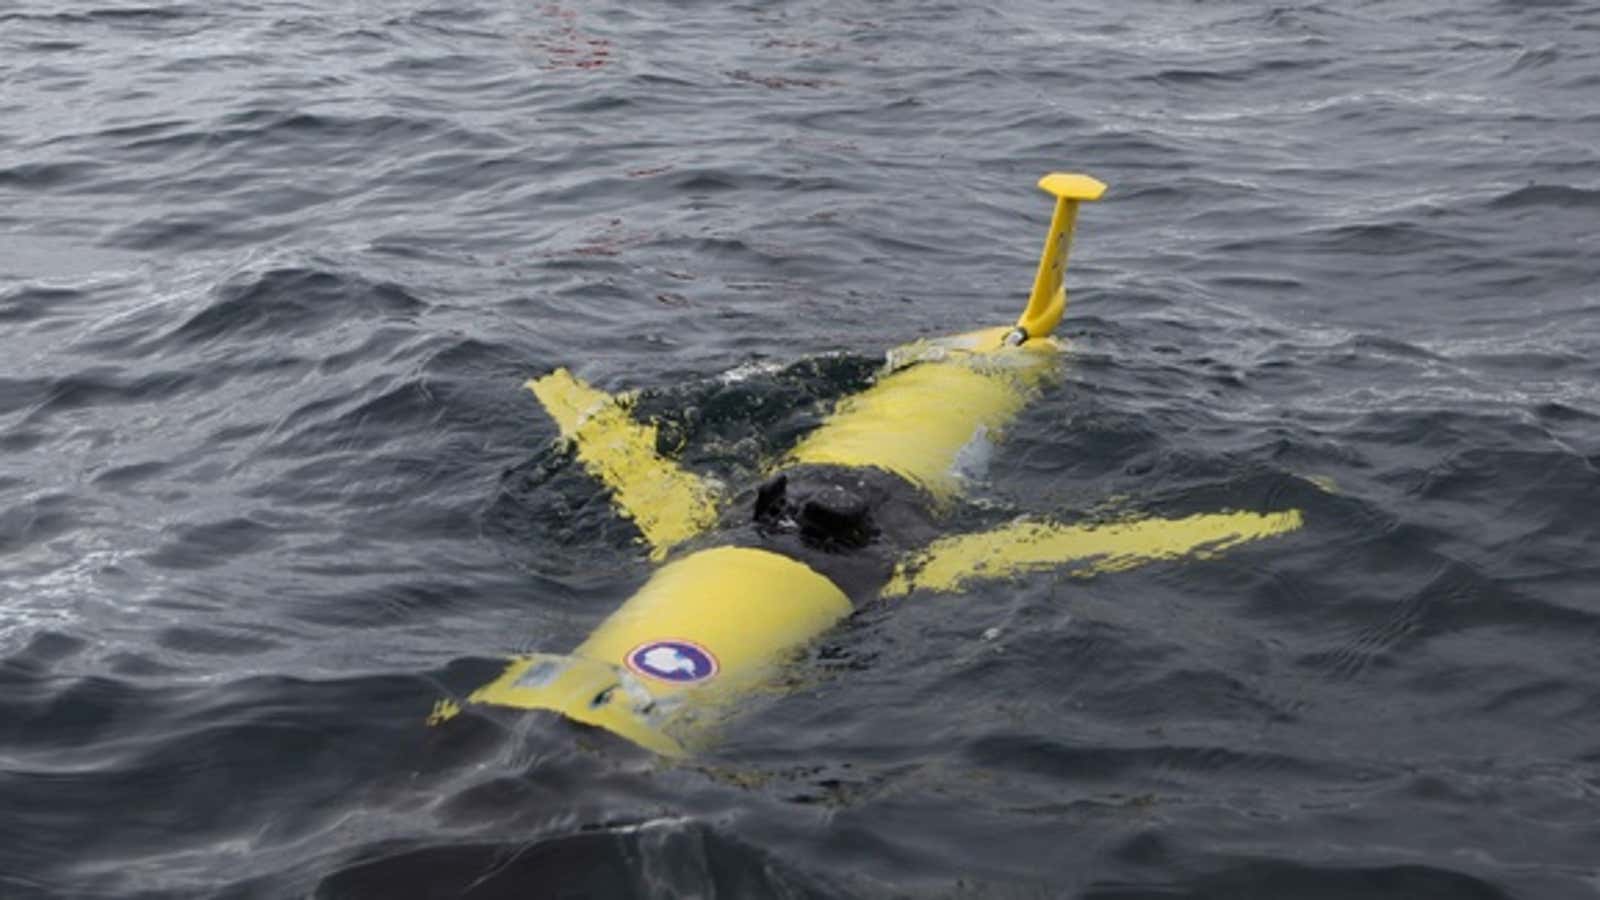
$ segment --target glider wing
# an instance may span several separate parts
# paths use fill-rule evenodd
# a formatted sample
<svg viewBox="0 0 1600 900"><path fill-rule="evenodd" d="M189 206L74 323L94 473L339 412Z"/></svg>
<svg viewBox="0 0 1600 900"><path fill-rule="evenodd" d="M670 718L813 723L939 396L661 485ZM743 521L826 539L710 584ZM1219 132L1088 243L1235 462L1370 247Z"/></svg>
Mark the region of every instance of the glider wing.
<svg viewBox="0 0 1600 900"><path fill-rule="evenodd" d="M1046 568L1065 568L1069 574L1082 577L1128 569L1146 563L1190 557L1205 558L1245 543L1295 531L1302 526L1303 516L1298 509L1270 513L1232 512L1198 514L1176 519L1151 518L1090 525L1067 525L1023 519L990 531L944 538L902 561L883 593L884 597L901 596L914 589L953 590L975 580L1005 578Z"/></svg>
<svg viewBox="0 0 1600 900"><path fill-rule="evenodd" d="M564 368L526 384L560 428L562 437L572 442L585 469L611 489L616 506L635 523L652 548L652 559L663 559L671 548L707 529L716 522L717 493L711 483L684 470L656 452L657 427L652 424L642 424L632 419L624 402L581 381Z"/></svg>

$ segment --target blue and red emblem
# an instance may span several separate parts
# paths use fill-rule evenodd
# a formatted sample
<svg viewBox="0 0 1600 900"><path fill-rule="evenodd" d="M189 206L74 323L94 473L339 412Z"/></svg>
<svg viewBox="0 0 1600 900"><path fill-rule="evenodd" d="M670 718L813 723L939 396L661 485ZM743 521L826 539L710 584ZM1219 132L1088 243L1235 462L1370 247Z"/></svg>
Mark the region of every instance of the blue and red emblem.
<svg viewBox="0 0 1600 900"><path fill-rule="evenodd" d="M707 649L693 642L674 639L663 639L641 644L628 653L625 659L628 668L638 674L659 680L676 683L692 683L706 680L716 675L720 667L714 655Z"/></svg>

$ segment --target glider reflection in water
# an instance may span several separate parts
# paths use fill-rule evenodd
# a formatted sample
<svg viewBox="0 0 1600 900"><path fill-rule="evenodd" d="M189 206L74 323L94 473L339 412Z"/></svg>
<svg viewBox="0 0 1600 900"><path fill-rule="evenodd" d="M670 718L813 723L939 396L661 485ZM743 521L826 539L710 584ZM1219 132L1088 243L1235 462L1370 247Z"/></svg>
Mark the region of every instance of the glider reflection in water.
<svg viewBox="0 0 1600 900"><path fill-rule="evenodd" d="M1058 199L1028 304L1017 323L898 348L872 386L839 402L828 418L778 462L766 482L733 496L657 454L656 426L631 419L626 401L587 386L562 368L528 384L588 471L608 487L619 510L634 521L661 565L641 588L568 655L536 654L515 659L498 679L468 696L467 703L550 711L614 733L663 755L682 756L703 745L732 700L766 682L794 653L866 602L923 591L949 591L982 579L1008 578L1032 570L1064 567L1079 575L1113 572L1149 562L1209 554L1300 528L1300 511L1243 511L1079 525L1024 519L982 533L945 535L938 525L964 486L962 473L1027 402L1057 363L1062 346L1050 336L1065 311L1064 275L1079 202L1098 200L1106 186L1085 175L1054 173L1038 184ZM446 701L435 711L434 722L452 717L460 708Z"/></svg>

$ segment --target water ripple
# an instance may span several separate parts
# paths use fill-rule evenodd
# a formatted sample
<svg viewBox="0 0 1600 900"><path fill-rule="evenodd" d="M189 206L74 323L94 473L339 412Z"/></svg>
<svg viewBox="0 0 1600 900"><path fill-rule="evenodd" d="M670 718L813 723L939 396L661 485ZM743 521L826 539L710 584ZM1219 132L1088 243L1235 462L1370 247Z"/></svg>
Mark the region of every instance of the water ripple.
<svg viewBox="0 0 1600 900"><path fill-rule="evenodd" d="M202 6L141 1L21 3L0 14L0 892L9 897L512 896L549 882L586 896L1582 897L1596 891L1593 590L1600 452L1596 205L1595 10L1579 3L1128 5L1063 14L1048 3L627 6L603 3ZM648 573L635 530L592 483L521 383L563 365L631 401L685 465L743 489L845 396L872 382L882 350L910 339L1007 321L1027 288L1047 207L1028 185L1051 167L1095 172L1113 191L1080 217L1062 373L1006 434L980 497L949 513L951 528L977 528L1026 514L1071 520L1297 506L1306 530L1270 546L1092 579L1039 576L863 611L804 653L703 758L676 767L551 717L472 713L429 729L429 711L491 679L508 653L571 648Z"/></svg>

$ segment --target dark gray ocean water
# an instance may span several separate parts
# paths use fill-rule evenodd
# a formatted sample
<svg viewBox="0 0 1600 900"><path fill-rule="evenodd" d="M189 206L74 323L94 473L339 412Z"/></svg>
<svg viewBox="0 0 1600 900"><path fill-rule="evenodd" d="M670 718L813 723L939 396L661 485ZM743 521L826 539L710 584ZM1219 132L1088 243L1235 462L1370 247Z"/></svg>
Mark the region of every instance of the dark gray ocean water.
<svg viewBox="0 0 1600 900"><path fill-rule="evenodd" d="M1600 895L1600 5L1578 2L999 3L197 2L0 0L0 898L809 897L1580 898ZM1026 411L994 458L983 503L1071 520L1107 507L1151 513L1300 506L1304 530L1225 554L1083 580L1044 574L866 609L817 645L702 758L673 765L544 717L468 713L436 729L423 724L435 701L472 691L518 651L570 649L649 572L634 532L576 463L521 382L564 364L607 390L637 388L690 464L735 482L753 476L905 340L1008 322L1021 307L1050 208L1032 182L1049 169L1085 170L1113 187L1080 217L1062 381Z"/></svg>

